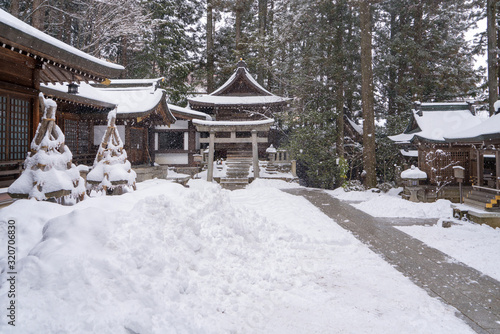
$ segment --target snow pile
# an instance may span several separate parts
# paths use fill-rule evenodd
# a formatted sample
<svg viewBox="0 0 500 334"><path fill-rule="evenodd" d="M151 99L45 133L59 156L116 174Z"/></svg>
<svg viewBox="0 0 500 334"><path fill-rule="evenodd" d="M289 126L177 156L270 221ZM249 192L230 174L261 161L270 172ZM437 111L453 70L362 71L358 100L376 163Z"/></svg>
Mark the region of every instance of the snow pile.
<svg viewBox="0 0 500 334"><path fill-rule="evenodd" d="M346 192L341 188L336 189L327 193L342 200L361 202L352 205L356 208L365 212L375 217L388 217L411 218L446 218L452 216L451 201L440 199L432 203L417 203L408 201L401 198L398 194L401 192L402 188L396 188L392 189L387 193L375 193L370 190L362 192L355 191L351 192Z"/></svg>
<svg viewBox="0 0 500 334"><path fill-rule="evenodd" d="M451 228L443 228L440 221L437 225L429 226L419 226L397 227L402 231L434 248L439 250L475 269L500 281L500 259L497 254L500 254L500 229L491 227L487 225L480 225L469 222L455 220Z"/></svg>
<svg viewBox="0 0 500 334"><path fill-rule="evenodd" d="M33 140L31 144L31 149L24 163L24 170L20 177L9 187L8 191L11 196L17 198L34 198L38 200L45 200L51 198L55 198L61 202L73 202L83 199L85 192L85 181L80 176L79 170L72 162L72 154L68 147L64 144L65 140L65 136L55 122L55 118L57 105L53 100L46 99L40 93L40 100L44 113Z"/></svg>
<svg viewBox="0 0 500 334"><path fill-rule="evenodd" d="M88 189L96 191L114 191L119 194L135 189L136 173L131 169L131 165L127 158L127 154L123 147L123 143L115 126L116 116L117 110L115 109L108 113L108 128L104 135L91 171L87 174Z"/></svg>
<svg viewBox="0 0 500 334"><path fill-rule="evenodd" d="M0 211L0 216L16 219L20 249L17 262L17 304L19 317L16 328L7 325L5 316L0 322L0 333L48 333L60 332L97 333L335 333L429 333L473 333L454 313L453 309L432 298L303 198L284 193L260 181L248 189L231 192L201 180L190 180L190 189L161 179L138 184L138 190L121 196L91 198L71 207L21 200ZM6 282L7 260L3 251L0 255L0 282ZM0 243L6 244L6 222L0 219ZM5 283L0 289L0 296L5 301L8 288Z"/></svg>

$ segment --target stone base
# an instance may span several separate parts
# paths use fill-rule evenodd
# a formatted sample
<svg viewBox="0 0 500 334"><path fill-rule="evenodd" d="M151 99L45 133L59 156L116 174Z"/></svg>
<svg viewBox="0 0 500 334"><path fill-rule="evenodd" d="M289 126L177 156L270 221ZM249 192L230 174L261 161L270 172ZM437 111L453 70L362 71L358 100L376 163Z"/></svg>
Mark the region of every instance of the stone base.
<svg viewBox="0 0 500 334"><path fill-rule="evenodd" d="M165 164L165 166L133 166L132 169L136 172L137 176L136 178L136 182L141 182L147 180L156 178L161 179L166 179L168 174L168 168Z"/></svg>
<svg viewBox="0 0 500 334"><path fill-rule="evenodd" d="M452 204L453 212L453 216L460 219L465 218L475 223L480 224L485 224L495 228L500 227L500 212L489 212L477 209L472 207L468 207L463 205L457 206Z"/></svg>

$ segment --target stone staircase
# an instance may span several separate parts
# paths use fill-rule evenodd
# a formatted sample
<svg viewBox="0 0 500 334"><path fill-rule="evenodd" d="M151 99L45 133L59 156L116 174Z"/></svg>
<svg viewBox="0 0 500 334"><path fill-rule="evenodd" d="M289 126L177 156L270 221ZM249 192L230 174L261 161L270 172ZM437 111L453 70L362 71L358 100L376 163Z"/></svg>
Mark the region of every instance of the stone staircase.
<svg viewBox="0 0 500 334"><path fill-rule="evenodd" d="M480 187L474 186L472 191L464 198L464 204L488 211L500 211L500 192L490 188Z"/></svg>
<svg viewBox="0 0 500 334"><path fill-rule="evenodd" d="M220 183L223 188L231 190L242 189L246 187L249 183L249 176L250 168L252 165L252 157L251 153L247 152L228 152L227 156L226 165L227 166L226 177L220 179Z"/></svg>

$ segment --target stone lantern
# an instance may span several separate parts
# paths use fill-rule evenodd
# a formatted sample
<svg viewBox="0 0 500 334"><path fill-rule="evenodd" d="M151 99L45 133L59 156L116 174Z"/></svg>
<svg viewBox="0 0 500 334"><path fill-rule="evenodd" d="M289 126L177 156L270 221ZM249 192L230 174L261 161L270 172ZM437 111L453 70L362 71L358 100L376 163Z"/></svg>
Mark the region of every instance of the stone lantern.
<svg viewBox="0 0 500 334"><path fill-rule="evenodd" d="M413 165L412 165L410 169L404 170L401 174L401 178L404 182L405 188L409 190L410 194L409 200L413 202L419 202L417 195L418 191L423 189L420 184L420 180L427 180L427 174L423 171Z"/></svg>
<svg viewBox="0 0 500 334"><path fill-rule="evenodd" d="M275 164L276 155L277 151L272 144L266 149L266 153L268 154L269 161L266 168L266 172L272 174L276 174L277 172L277 167Z"/></svg>

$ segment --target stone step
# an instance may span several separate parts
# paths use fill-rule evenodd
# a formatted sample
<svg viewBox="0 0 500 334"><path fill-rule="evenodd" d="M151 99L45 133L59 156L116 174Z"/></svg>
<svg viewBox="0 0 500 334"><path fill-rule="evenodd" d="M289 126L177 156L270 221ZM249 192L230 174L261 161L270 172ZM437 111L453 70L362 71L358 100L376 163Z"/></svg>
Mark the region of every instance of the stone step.
<svg viewBox="0 0 500 334"><path fill-rule="evenodd" d="M466 198L467 198L485 203L489 202L493 199L495 199L495 196L491 196L491 195L473 191L468 194L467 194Z"/></svg>
<svg viewBox="0 0 500 334"><path fill-rule="evenodd" d="M243 183L248 184L249 182L248 178L234 178L224 177L226 178L221 178L221 183Z"/></svg>
<svg viewBox="0 0 500 334"><path fill-rule="evenodd" d="M464 204L481 209L482 210L486 210L486 204L483 202L468 198L464 198Z"/></svg>

